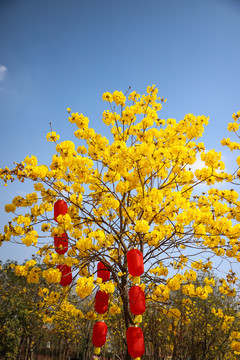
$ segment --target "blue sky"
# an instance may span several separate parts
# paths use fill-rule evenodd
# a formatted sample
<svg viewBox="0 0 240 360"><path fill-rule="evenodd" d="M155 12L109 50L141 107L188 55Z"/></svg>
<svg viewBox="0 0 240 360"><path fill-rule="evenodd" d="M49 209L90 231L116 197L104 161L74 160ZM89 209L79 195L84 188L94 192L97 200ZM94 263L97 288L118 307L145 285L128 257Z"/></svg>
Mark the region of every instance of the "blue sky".
<svg viewBox="0 0 240 360"><path fill-rule="evenodd" d="M124 0L120 1L108 0L69 0L1 0L0 5L0 114L1 122L0 167L12 167L14 161L20 162L28 155L36 155L41 163L49 163L54 149L52 144L46 142L46 133L50 130L49 123L61 136L61 140L72 139L74 127L68 123L66 110L67 106L89 117L91 125L99 132L104 133L101 115L106 106L102 101L102 92L119 90L126 91L130 85L133 89L144 94L147 85L156 84L161 95L168 99L161 116L180 119L187 113L210 116L210 122L203 139L208 149L222 150L220 140L227 135L227 126L233 112L240 110L240 29L239 25L240 13L240 0L170 0L166 1L158 0ZM6 188L0 185L0 233L10 217L4 214L4 205L17 195L28 191L30 185L14 183ZM29 249L4 244L0 250L0 258L4 261L9 258L21 261L32 253ZM231 164L231 153L225 152L225 159Z"/></svg>

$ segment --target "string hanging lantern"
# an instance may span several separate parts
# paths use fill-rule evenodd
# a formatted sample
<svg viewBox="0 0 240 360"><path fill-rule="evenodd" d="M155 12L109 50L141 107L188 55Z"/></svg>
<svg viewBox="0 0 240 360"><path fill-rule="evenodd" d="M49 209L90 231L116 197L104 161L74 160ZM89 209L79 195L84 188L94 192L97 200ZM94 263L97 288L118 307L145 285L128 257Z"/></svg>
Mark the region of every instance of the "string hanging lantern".
<svg viewBox="0 0 240 360"><path fill-rule="evenodd" d="M59 215L63 215L67 214L67 204L64 200L60 199L56 201L54 205L54 220L58 223L57 218Z"/></svg>
<svg viewBox="0 0 240 360"><path fill-rule="evenodd" d="M60 286L61 284L64 288L65 287L71 284L72 280L72 274L71 267L68 266L64 264L60 265L57 265L57 268L61 271L62 277L61 275Z"/></svg>
<svg viewBox="0 0 240 360"><path fill-rule="evenodd" d="M99 314L104 314L107 310L108 308L109 294L99 290L96 295L95 302L95 311Z"/></svg>
<svg viewBox="0 0 240 360"><path fill-rule="evenodd" d="M129 297L130 311L135 315L140 315L144 313L146 309L145 300L145 295L143 291L140 286L132 286L129 290Z"/></svg>
<svg viewBox="0 0 240 360"><path fill-rule="evenodd" d="M61 237L54 237L54 243L55 251L60 255L61 255L65 254L68 250L68 237L66 233L63 233ZM72 274L71 267L68 266L64 264L60 264L62 265L57 265L57 267L61 272L61 276L60 285L61 285L66 288L67 286L71 284L72 280ZM64 200L60 199L55 202L54 207L54 220L58 223L57 219L59 215L65 215L67 212L67 204Z"/></svg>
<svg viewBox="0 0 240 360"><path fill-rule="evenodd" d="M127 256L128 269L130 274L134 277L138 277L142 275L144 271L143 256L141 251L137 249L132 249L128 251Z"/></svg>
<svg viewBox="0 0 240 360"><path fill-rule="evenodd" d="M140 276L144 273L143 255L141 251L137 249L130 249L127 254L127 260L128 268L130 275L132 275L133 286L129 289L129 298L130 310L135 316L134 323L138 324L142 322L142 318L141 314L145 313L145 296L144 292L141 287L135 284L140 284ZM140 358L144 353L145 350L143 333L141 328L136 326L134 327L129 327L126 334L127 338L127 342L128 352L135 360L140 360Z"/></svg>
<svg viewBox="0 0 240 360"><path fill-rule="evenodd" d="M92 342L95 347L94 349L94 353L96 354L100 354L101 348L105 343L106 341L107 329L107 325L104 323L103 318L103 314L106 313L106 312L108 308L109 294L99 290L98 291L95 298L95 311L99 314L98 317L99 321L94 325L92 338ZM109 281L110 277L110 272L104 264L100 261L97 266L97 277L102 279L103 282Z"/></svg>
<svg viewBox="0 0 240 360"><path fill-rule="evenodd" d="M105 282L109 280L110 278L110 272L104 264L100 261L97 266L97 277L101 278L103 282Z"/></svg>
<svg viewBox="0 0 240 360"><path fill-rule="evenodd" d="M55 251L59 254L61 255L67 252L68 250L68 237L66 233L63 233L61 237L54 237L54 243Z"/></svg>
<svg viewBox="0 0 240 360"><path fill-rule="evenodd" d="M140 357L144 354L145 350L143 333L142 329L138 327L129 327L126 334L127 340L128 353L134 358L136 358Z"/></svg>
<svg viewBox="0 0 240 360"><path fill-rule="evenodd" d="M97 348L99 348L104 345L106 341L107 331L107 327L106 323L102 321L99 321L95 323L93 328L92 341L93 345Z"/></svg>

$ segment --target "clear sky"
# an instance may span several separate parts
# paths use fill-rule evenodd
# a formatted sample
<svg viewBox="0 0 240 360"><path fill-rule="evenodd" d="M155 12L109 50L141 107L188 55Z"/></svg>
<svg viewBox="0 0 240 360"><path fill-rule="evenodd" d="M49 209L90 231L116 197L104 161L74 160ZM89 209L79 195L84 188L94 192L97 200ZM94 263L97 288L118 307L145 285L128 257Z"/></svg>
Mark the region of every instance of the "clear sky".
<svg viewBox="0 0 240 360"><path fill-rule="evenodd" d="M156 84L161 95L168 99L161 116L180 119L187 113L210 116L210 123L205 132L204 140L208 149L222 150L220 140L227 135L227 125L231 120L232 113L240 110L240 0L118 0L0 0L0 117L1 121L0 144L0 167L12 167L14 161L20 162L28 155L36 155L41 163L49 163L54 150L52 144L46 142L46 133L50 131L49 121L55 131L61 135L61 140L72 139L75 128L67 121L66 107L90 117L91 126L99 132L105 133L101 115L106 106L102 101L102 92L120 90L125 92L129 86L141 93L145 92L147 85ZM0 233L10 217L4 214L4 205L11 202L12 197L29 191L29 184L14 183L6 188L0 185ZM9 258L21 261L30 256L31 250L4 244L0 249L0 258L4 261ZM224 155L227 162L232 162L229 152Z"/></svg>

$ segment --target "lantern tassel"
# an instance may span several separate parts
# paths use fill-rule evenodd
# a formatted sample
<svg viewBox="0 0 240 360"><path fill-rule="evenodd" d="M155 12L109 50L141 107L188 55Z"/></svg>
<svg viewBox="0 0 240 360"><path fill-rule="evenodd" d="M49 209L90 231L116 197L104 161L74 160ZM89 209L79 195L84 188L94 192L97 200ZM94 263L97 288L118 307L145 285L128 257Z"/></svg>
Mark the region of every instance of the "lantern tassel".
<svg viewBox="0 0 240 360"><path fill-rule="evenodd" d="M99 355L101 351L101 348L99 347L95 347L94 350L94 354Z"/></svg>

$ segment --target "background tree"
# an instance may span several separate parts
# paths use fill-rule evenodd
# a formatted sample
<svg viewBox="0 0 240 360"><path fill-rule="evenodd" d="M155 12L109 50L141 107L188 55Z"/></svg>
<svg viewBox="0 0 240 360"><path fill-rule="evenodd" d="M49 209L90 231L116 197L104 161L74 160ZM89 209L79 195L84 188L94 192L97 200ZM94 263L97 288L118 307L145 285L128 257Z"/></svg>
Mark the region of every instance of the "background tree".
<svg viewBox="0 0 240 360"><path fill-rule="evenodd" d="M185 285L173 292L168 302L162 306L157 303L151 303L144 318L144 331L146 338L146 342L152 357L156 359L170 357L173 359L239 359L239 351L233 354L231 345L233 338L239 338L240 334L239 309L238 297L230 297L219 292L222 282L217 279L213 274L200 272L192 285L192 292L187 294ZM197 295L198 290L210 285L209 295L201 298Z"/></svg>
<svg viewBox="0 0 240 360"><path fill-rule="evenodd" d="M130 313L128 303L128 289L131 285L128 274L127 252L136 246L144 255L145 271L143 275L146 299L163 302L168 300L170 292L176 290L182 285L186 285L186 292L191 290L192 277L187 270L184 274L179 274L179 269L196 268L212 269L213 264L206 257L214 257L239 260L239 246L240 226L233 221L238 220L238 193L234 190L218 190L218 183L233 183L238 181L239 171L232 175L225 172L221 154L213 150L205 151L204 143L197 141L201 137L208 122L207 117L188 114L178 122L174 119L161 119L158 114L165 100L158 96L158 91L154 85L147 88L147 94L141 96L134 91L128 95L129 106L125 95L118 91L103 94L103 100L108 101L111 110L103 111L103 121L110 129L110 140L88 127L89 120L81 114L70 112L69 121L77 125L78 129L74 133L77 139L77 148L72 141L64 141L56 144L56 153L53 157L50 166L38 165L36 156L27 157L12 169L6 168L1 170L0 175L5 182L17 180L22 182L30 178L34 183L34 191L24 197L18 196L13 199L12 204L6 205L6 211L15 213L12 223L6 226L0 241L8 241L20 235L23 244L40 246L39 253L50 268L43 275L47 281L59 282L61 274L54 266L64 263L72 267L77 293L81 299L91 295L95 286L121 299L126 329L134 323L134 316ZM61 236L64 232L68 233L69 249L66 257L55 254L52 244L52 237ZM111 272L111 280L103 284L94 277L96 270L96 265L100 260ZM55 222L52 214L53 206L57 199L64 199L68 205L68 214L59 215ZM58 142L59 136L53 131L46 136L49 141ZM227 295L235 294L233 288L224 282L224 290ZM207 296L209 289L205 287L199 289L197 297ZM198 157L202 159L203 167L193 170ZM231 129L237 130L237 121L240 116L237 112L234 124ZM201 194L202 185L210 188L206 192ZM231 141L225 140L224 145L232 145ZM167 279L169 267L173 267L170 275ZM200 259L195 259L200 254L205 255ZM38 224L43 224L40 232Z"/></svg>
<svg viewBox="0 0 240 360"><path fill-rule="evenodd" d="M0 350L6 359L15 359L17 354L22 359L30 359L34 353L34 351L39 340L43 335L43 312L40 308L40 298L38 294L39 290L39 284L33 283L29 284L25 276L17 276L13 270L15 266L19 270L22 266L8 262L3 264L0 273L0 278L1 282L0 289L0 321L1 325ZM34 260L30 260L24 265L24 270L32 268L36 261ZM35 267L33 272L37 272L37 267Z"/></svg>

